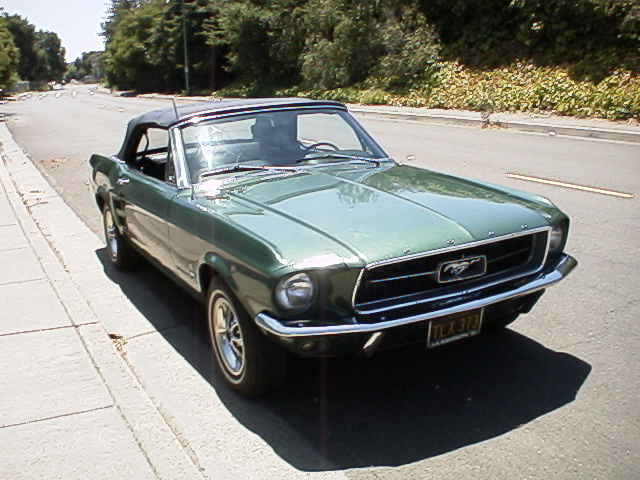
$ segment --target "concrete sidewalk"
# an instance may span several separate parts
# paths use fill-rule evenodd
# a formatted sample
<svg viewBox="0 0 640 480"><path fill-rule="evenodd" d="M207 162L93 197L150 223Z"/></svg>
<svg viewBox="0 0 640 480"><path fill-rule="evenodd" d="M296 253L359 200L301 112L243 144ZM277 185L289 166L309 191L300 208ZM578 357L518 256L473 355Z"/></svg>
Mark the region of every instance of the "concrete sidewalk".
<svg viewBox="0 0 640 480"><path fill-rule="evenodd" d="M0 437L0 478L12 479L31 478L95 479L128 478L143 479L202 478L201 474L130 371L104 327L100 317L70 274L59 247L64 239L66 256L73 252L80 264L84 261L82 251L95 257L94 251L102 247L96 236L90 233L51 187L13 141L5 125L0 123L0 141L2 152L0 164L0 303L2 307L0 319ZM86 288L100 289L100 285L87 276ZM55 222L43 222L43 218L55 218Z"/></svg>

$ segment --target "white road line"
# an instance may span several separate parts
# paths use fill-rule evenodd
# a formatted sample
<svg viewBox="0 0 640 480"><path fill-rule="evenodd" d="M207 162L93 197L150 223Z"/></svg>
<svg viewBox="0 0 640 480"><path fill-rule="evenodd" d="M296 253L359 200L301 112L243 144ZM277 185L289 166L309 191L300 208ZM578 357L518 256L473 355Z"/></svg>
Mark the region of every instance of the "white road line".
<svg viewBox="0 0 640 480"><path fill-rule="evenodd" d="M541 178L522 175L514 173L505 173L505 176L511 178L556 186L573 189L606 195L622 198L630 199L635 197L633 194L598 188L569 183Z"/></svg>

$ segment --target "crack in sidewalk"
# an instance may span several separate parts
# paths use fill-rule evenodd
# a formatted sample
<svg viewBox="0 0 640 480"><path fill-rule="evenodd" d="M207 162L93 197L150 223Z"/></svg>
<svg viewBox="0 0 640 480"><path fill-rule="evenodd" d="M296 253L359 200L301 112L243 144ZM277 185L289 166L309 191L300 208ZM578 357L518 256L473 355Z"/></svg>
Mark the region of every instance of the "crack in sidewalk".
<svg viewBox="0 0 640 480"><path fill-rule="evenodd" d="M20 426L47 421L55 419L84 414L115 407L115 404L112 404L85 410L67 413L48 417L10 424L0 425L0 429Z"/></svg>
<svg viewBox="0 0 640 480"><path fill-rule="evenodd" d="M0 333L0 337L3 337L16 335L34 333L53 331L72 328L76 329L83 326L94 325L100 323L97 321L90 322L86 322L78 324L66 325L62 326L45 328L39 329L27 330L15 332L4 333Z"/></svg>

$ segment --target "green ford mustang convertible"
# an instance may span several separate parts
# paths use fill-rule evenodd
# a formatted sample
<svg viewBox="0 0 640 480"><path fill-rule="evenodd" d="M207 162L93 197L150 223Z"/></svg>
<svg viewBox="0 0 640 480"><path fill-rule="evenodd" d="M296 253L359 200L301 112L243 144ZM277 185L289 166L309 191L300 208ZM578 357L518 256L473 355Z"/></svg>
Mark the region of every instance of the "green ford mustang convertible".
<svg viewBox="0 0 640 480"><path fill-rule="evenodd" d="M512 323L519 314L529 312L546 288L565 278L577 262L564 252L569 223L567 217L545 198L493 185L395 163L340 103L294 98L227 101L170 108L141 115L130 122L120 153L112 156L93 155L90 159L94 197L102 212L108 253L115 267L129 269L143 255L205 303L214 359L230 385L243 394L257 395L275 387L284 379L289 354L301 356L371 355L380 350L420 342L430 349Z"/></svg>

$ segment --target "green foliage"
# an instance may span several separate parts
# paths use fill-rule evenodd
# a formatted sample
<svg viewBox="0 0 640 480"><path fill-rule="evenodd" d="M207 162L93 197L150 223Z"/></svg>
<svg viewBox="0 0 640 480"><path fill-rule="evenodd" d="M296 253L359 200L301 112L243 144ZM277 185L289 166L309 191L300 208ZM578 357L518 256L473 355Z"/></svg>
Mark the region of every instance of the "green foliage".
<svg viewBox="0 0 640 480"><path fill-rule="evenodd" d="M93 52L83 52L81 56L67 66L67 70L64 77L65 81L73 80L80 80L87 76L92 77L98 81L102 79L104 72L104 66L103 51L95 51Z"/></svg>
<svg viewBox="0 0 640 480"><path fill-rule="evenodd" d="M297 4L304 3L299 0L272 0L267 8L259 2L245 1L214 2L213 15L207 23L207 34L208 42L226 53L225 58L228 71L249 84L258 79L262 82L275 82L286 83L296 81L299 75L299 58L303 48L305 35L302 27L303 13Z"/></svg>
<svg viewBox="0 0 640 480"><path fill-rule="evenodd" d="M416 84L401 95L386 90L367 88L360 86L327 90L316 89L308 90L293 88L275 91L276 94L330 99L353 103L452 109L463 109L480 111L545 112L584 117L598 117L616 120L635 117L640 119L640 77L624 70L615 71L597 84L588 81L572 79L567 69L556 67L539 67L529 64L517 63L511 66L490 70L473 69L455 62L445 62L436 75L436 84L427 86Z"/></svg>
<svg viewBox="0 0 640 480"><path fill-rule="evenodd" d="M370 0L116 0L112 0L112 7L103 31L107 41L106 66L109 82L116 87L140 90L178 90L184 85L183 20L185 20L193 89L202 90L228 86L217 93L224 95L261 96L277 94L305 95L374 104L390 104L483 110L553 111L565 114L625 118L638 114L638 76L640 72L640 0Z"/></svg>
<svg viewBox="0 0 640 480"><path fill-rule="evenodd" d="M400 7L395 11L388 9L385 22L378 30L378 41L383 49L383 53L378 62L373 75L383 87L402 88L421 80L427 84L436 72L441 48L438 37L433 28L427 21L425 16L414 8Z"/></svg>
<svg viewBox="0 0 640 480"><path fill-rule="evenodd" d="M482 100L489 99L493 111L523 111L552 112L566 115L583 116L594 116L612 119L621 119L640 116L640 77L622 69L615 71L598 83L585 80L573 79L567 69L558 67L539 67L529 64L519 63L492 70L482 70L470 69L454 63L446 63L440 73L441 87L424 101L426 107L463 108L475 110L483 110Z"/></svg>
<svg viewBox="0 0 640 480"><path fill-rule="evenodd" d="M209 1L205 0L186 0L182 2L158 0L148 0L144 2L125 2L121 0L113 0L110 19L103 26L106 40L105 65L107 81L112 86L123 89L134 89L140 91L172 91L184 86L184 78L183 74L185 62L183 46L184 32L187 31L187 47L189 54L189 62L196 85L205 85L209 77L213 48L206 43L205 24L211 13Z"/></svg>
<svg viewBox="0 0 640 480"><path fill-rule="evenodd" d="M4 21L13 38L14 42L20 53L20 60L17 73L22 80L41 81L61 80L67 67L64 59L65 51L57 34L53 32L39 31L24 18L17 15L4 15Z"/></svg>
<svg viewBox="0 0 640 480"><path fill-rule="evenodd" d="M0 90L4 90L12 86L19 63L19 51L15 45L11 34L6 24L6 20L4 18L0 18Z"/></svg>
<svg viewBox="0 0 640 480"><path fill-rule="evenodd" d="M38 68L36 72L34 80L49 81L53 80L57 81L61 81L66 70L65 51L61 44L61 40L55 32L39 31L36 34L36 47L38 54Z"/></svg>
<svg viewBox="0 0 640 480"><path fill-rule="evenodd" d="M457 60L469 66L489 68L509 64L519 60L528 59L537 64L554 65L581 62L583 71L592 76L601 78L619 66L636 70L640 67L639 32L640 0L423 0L420 5L428 20L434 24L445 47L444 52L446 59ZM594 68L585 68L590 64Z"/></svg>
<svg viewBox="0 0 640 480"><path fill-rule="evenodd" d="M36 34L35 27L29 23L26 19L17 15L5 15L4 20L8 29L13 37L13 41L20 52L20 59L17 72L19 77L24 80L35 80L35 73L38 67L38 55L36 49Z"/></svg>
<svg viewBox="0 0 640 480"><path fill-rule="evenodd" d="M110 4L107 9L107 17L105 21L102 25L102 34L108 47L118 29L120 20L125 16L136 8L140 2L137 0L111 0Z"/></svg>
<svg viewBox="0 0 640 480"><path fill-rule="evenodd" d="M230 71L248 80L256 78L269 77L271 68L269 41L269 27L271 14L268 9L261 8L249 2L239 2L229 4L220 10L217 20L218 28L214 30L211 39L213 44L224 46L228 48L227 59Z"/></svg>
<svg viewBox="0 0 640 480"><path fill-rule="evenodd" d="M161 15L161 2L156 1L151 3L145 4L134 10L124 10L117 19L117 28L109 41L105 56L105 66L107 79L111 85L125 89L133 88L142 90L149 87L153 88L157 85L147 53L145 42L149 39L151 27L158 21Z"/></svg>
<svg viewBox="0 0 640 480"><path fill-rule="evenodd" d="M304 85L325 88L343 87L361 81L369 75L379 54L381 48L376 36L376 17L379 12L377 8L378 2L361 2L357 0L309 0L305 10L306 44L302 59L301 73Z"/></svg>

